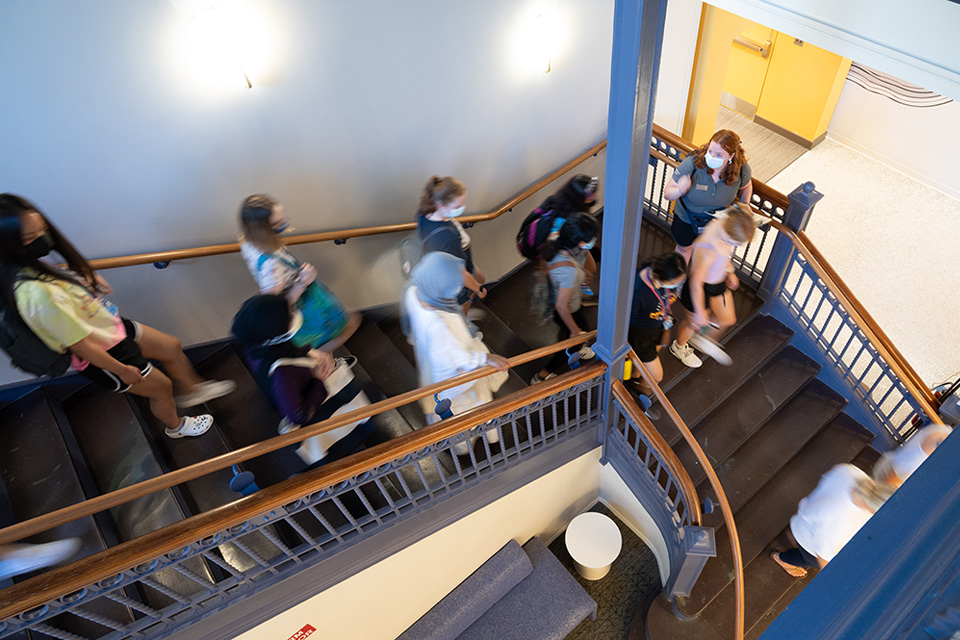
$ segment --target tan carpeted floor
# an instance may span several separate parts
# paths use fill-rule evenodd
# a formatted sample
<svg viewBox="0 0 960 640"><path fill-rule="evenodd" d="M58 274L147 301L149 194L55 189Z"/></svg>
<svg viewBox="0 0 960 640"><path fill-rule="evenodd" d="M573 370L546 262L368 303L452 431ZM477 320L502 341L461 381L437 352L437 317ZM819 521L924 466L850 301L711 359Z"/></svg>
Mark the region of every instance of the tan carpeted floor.
<svg viewBox="0 0 960 640"><path fill-rule="evenodd" d="M926 383L933 385L960 374L960 293L956 290L960 277L960 202L833 140L827 139L767 182L785 194L808 180L825 196L815 210L806 232Z"/></svg>

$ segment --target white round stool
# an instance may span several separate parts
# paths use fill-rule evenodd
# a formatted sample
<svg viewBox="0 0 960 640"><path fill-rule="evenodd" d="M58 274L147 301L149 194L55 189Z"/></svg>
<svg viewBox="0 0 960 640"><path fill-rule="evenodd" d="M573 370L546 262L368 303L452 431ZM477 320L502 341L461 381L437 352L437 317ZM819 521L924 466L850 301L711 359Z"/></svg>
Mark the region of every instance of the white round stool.
<svg viewBox="0 0 960 640"><path fill-rule="evenodd" d="M622 537L619 529L615 522L605 515L595 512L586 512L574 518L568 526L565 533L565 543L579 574L587 580L598 580L607 574L613 561L618 557L622 547Z"/></svg>

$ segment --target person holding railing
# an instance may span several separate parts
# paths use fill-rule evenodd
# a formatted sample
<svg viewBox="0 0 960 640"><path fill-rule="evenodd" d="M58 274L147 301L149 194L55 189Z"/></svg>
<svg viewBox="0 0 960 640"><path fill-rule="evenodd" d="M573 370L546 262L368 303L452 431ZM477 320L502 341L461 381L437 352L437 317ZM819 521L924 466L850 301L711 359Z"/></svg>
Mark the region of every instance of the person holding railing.
<svg viewBox="0 0 960 640"><path fill-rule="evenodd" d="M663 378L663 371L658 352L669 340L669 331L673 325L672 307L678 298L678 290L686 279L686 264L682 256L674 252L656 256L640 265L635 280L628 337L631 346L645 367L658 384ZM630 380L638 392L649 397L654 390L639 373Z"/></svg>
<svg viewBox="0 0 960 640"><path fill-rule="evenodd" d="M789 531L798 546L783 551L771 553L771 558L790 575L797 578L805 578L808 568L824 568L892 494L893 489L877 483L855 466L848 464L838 464L824 474L813 492L800 501L797 512L790 520Z"/></svg>
<svg viewBox="0 0 960 640"><path fill-rule="evenodd" d="M464 284L464 261L445 252L432 252L425 255L413 269L401 301L402 325L413 343L419 376L420 385L425 386L490 365L499 372L443 391L420 402L428 423L440 421L439 406L445 399L450 401L449 411L456 415L491 401L494 394L507 379L508 362L506 358L491 353L479 334L467 320L457 297ZM454 451L459 455L468 455L474 441L457 443ZM484 433L487 441L492 444L500 440L495 428Z"/></svg>
<svg viewBox="0 0 960 640"><path fill-rule="evenodd" d="M193 368L177 338L120 316L115 306L103 299L113 291L79 252L33 204L18 196L0 193L0 284L6 308L17 312L27 326L52 352L72 354L72 367L97 384L120 393L129 392L149 399L151 411L166 427L165 434L171 438L202 435L213 425L211 415L177 417L177 407L191 407L232 392L237 387L234 381L204 381ZM58 253L67 263L67 269L62 269L41 259L52 252ZM152 366L151 358L163 363L166 374ZM182 394L174 398L171 378Z"/></svg>
<svg viewBox="0 0 960 640"><path fill-rule="evenodd" d="M711 138L709 142L687 155L676 168L671 179L664 188L663 196L666 200L675 202L671 232L677 244L676 250L689 262L694 241L718 212L737 201L749 203L753 190L751 179L752 171L747 160L738 135L731 130L718 130Z"/></svg>
<svg viewBox="0 0 960 640"><path fill-rule="evenodd" d="M739 280L733 271L732 256L737 247L744 245L751 240L756 231L752 215L745 207L737 203L728 207L706 226L703 233L697 237L692 246L692 256L688 265L689 276L681 292L680 301L688 312L679 328L677 338L670 344L670 351L688 367L695 368L702 366L702 361L687 342L695 331L708 330L713 327L716 336L737 322L732 293L739 287Z"/></svg>
<svg viewBox="0 0 960 640"><path fill-rule="evenodd" d="M289 223L282 205L268 195L256 194L245 199L240 209L241 241L241 253L262 294L282 295L303 314L302 327L292 339L296 346L305 346L329 353L343 345L361 324L360 314L346 311L339 299L318 279L316 269L308 263L302 263L285 248L281 234L288 229Z"/></svg>
<svg viewBox="0 0 960 640"><path fill-rule="evenodd" d="M470 309L472 299L484 299L487 292L484 286L485 276L473 261L471 238L457 218L463 214L465 209L466 188L460 180L451 176L442 177L435 175L430 178L422 191L417 213L417 223L418 235L422 243L422 254L436 251L446 253L464 261L463 286L457 296L457 300L471 319L480 321L484 314L480 309Z"/></svg>
<svg viewBox="0 0 960 640"><path fill-rule="evenodd" d="M597 267L589 250L595 245L600 228L595 219L583 213L568 214L556 237L541 250L554 302L553 318L559 325L558 342L580 335L589 324L582 303L582 284L592 284ZM556 371L567 362L568 356L564 351L559 351L550 358L542 369L533 376L530 384L537 384L557 375ZM595 353L589 346L583 345L579 352L581 361L595 358Z"/></svg>

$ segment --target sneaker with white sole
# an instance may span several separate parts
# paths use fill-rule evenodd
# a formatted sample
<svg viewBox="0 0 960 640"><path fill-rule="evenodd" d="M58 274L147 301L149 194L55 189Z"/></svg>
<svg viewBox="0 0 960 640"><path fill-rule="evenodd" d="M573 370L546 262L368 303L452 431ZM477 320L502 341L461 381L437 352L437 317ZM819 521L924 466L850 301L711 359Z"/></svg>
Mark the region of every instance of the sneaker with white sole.
<svg viewBox="0 0 960 640"><path fill-rule="evenodd" d="M175 429L167 428L164 434L173 439L179 439L185 437L193 437L203 435L212 427L214 420L212 416L208 414L205 414L193 417L189 416L182 418L179 426Z"/></svg>
<svg viewBox="0 0 960 640"><path fill-rule="evenodd" d="M532 377L530 381L530 385L535 385L543 382L550 379L557 377L558 374L554 373L550 373L545 377L541 378L539 373L535 373L533 377Z"/></svg>
<svg viewBox="0 0 960 640"><path fill-rule="evenodd" d="M72 556L80 546L80 541L76 538L69 538L44 544L19 544L4 546L0 555L0 580L4 580L10 577L23 574L60 563Z"/></svg>
<svg viewBox="0 0 960 640"><path fill-rule="evenodd" d="M278 426L278 433L282 435L301 429L301 425L294 422L285 416L281 421Z"/></svg>
<svg viewBox="0 0 960 640"><path fill-rule="evenodd" d="M358 362L357 356L349 355L347 356L339 357L335 358L335 367L345 366L351 369L355 367Z"/></svg>
<svg viewBox="0 0 960 640"><path fill-rule="evenodd" d="M232 380L225 380L221 381L213 380L209 380L201 383L196 386L196 390L191 393L178 396L175 397L176 406L182 408L195 406L233 392L237 387L237 383Z"/></svg>
<svg viewBox="0 0 960 640"><path fill-rule="evenodd" d="M686 366L690 368L699 368L703 364L701 359L696 355L693 349L688 343L688 345L680 346L675 339L669 347L670 352L682 362Z"/></svg>
<svg viewBox="0 0 960 640"><path fill-rule="evenodd" d="M591 360L596 357L596 353L588 346L584 345L579 349L580 356L580 360L585 361Z"/></svg>

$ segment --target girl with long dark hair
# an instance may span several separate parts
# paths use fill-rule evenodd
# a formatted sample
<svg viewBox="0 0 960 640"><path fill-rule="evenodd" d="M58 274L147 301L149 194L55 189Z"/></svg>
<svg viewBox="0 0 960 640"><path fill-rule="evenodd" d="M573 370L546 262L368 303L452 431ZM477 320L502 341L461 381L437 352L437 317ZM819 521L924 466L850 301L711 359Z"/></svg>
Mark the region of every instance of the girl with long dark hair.
<svg viewBox="0 0 960 640"><path fill-rule="evenodd" d="M166 435L172 438L202 435L213 425L212 415L178 418L177 407L194 406L231 392L237 387L233 381L204 381L189 362L177 338L120 316L114 307L103 300L102 295L111 293L110 287L91 267L89 263L37 207L22 197L0 193L0 303L13 312L53 351L72 354L72 366L87 378L116 392L129 392L148 398L152 412L166 427ZM41 259L52 252L59 254L66 262L65 270ZM160 360L167 374L152 366L150 359ZM173 397L174 384L182 395Z"/></svg>

